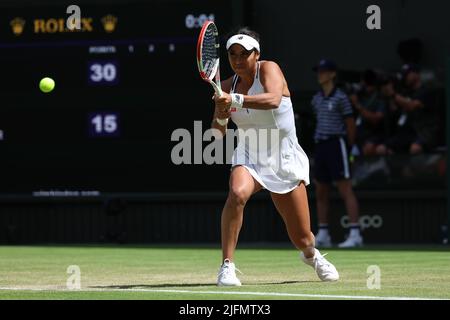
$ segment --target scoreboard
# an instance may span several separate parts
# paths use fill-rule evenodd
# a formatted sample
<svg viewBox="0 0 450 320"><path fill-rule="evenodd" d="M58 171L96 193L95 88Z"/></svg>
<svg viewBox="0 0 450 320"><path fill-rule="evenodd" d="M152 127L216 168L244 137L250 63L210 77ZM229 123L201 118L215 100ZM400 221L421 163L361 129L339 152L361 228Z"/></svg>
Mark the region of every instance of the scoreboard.
<svg viewBox="0 0 450 320"><path fill-rule="evenodd" d="M213 111L211 88L201 80L198 74L195 55L197 36L204 21L210 19L216 21L222 36L236 26L236 14L239 10L239 1L214 0L178 1L173 0L124 3L105 5L79 5L81 19L79 29L71 30L66 26L69 14L65 5L29 6L14 5L0 10L0 197L15 195L43 197L66 196L97 196L121 193L216 191L226 190L229 166L200 164L182 165L173 164L171 151L176 143L170 140L172 133L179 127L194 133L194 122L202 121L204 131L209 126ZM42 77L52 77L57 84L51 93L42 93L37 85ZM232 75L226 63L221 64L222 77Z"/></svg>

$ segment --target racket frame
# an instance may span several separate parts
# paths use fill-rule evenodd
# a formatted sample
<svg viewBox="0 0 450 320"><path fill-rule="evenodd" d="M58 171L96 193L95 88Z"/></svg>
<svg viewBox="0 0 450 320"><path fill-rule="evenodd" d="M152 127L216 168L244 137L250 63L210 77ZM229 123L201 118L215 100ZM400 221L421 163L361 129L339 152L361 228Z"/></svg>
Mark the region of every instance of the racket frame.
<svg viewBox="0 0 450 320"><path fill-rule="evenodd" d="M216 36L216 42L215 47L218 52L220 45L218 39L218 32L216 27L213 21L206 21L203 25L198 38L197 47L197 63L199 72L202 79L210 84L213 88L217 96L221 97L223 93L222 92L220 78L220 58L218 57L215 63L214 70L208 78L207 74L203 70L202 52L204 36L209 26L213 24L215 31L214 35ZM219 119L218 117L217 122L223 126L227 124L228 119Z"/></svg>

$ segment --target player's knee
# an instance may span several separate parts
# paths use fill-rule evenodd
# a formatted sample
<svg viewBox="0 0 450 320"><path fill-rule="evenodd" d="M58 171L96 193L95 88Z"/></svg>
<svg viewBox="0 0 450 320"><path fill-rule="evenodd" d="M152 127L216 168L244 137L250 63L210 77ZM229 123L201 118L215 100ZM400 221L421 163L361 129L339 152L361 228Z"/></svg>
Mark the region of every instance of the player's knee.
<svg viewBox="0 0 450 320"><path fill-rule="evenodd" d="M245 206L246 202L247 202L249 197L247 192L242 188L231 188L229 192L228 198L231 204L237 206Z"/></svg>

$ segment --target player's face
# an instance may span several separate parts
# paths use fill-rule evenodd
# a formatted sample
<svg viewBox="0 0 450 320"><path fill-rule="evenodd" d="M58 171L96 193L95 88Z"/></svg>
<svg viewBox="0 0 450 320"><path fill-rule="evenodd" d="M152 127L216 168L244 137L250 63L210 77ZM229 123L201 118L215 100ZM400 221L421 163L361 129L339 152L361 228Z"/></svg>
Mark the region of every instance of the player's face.
<svg viewBox="0 0 450 320"><path fill-rule="evenodd" d="M232 45L228 51L228 56L231 67L236 74L244 74L250 71L254 70L256 64L259 58L259 54L256 50L248 51L245 48L238 44Z"/></svg>

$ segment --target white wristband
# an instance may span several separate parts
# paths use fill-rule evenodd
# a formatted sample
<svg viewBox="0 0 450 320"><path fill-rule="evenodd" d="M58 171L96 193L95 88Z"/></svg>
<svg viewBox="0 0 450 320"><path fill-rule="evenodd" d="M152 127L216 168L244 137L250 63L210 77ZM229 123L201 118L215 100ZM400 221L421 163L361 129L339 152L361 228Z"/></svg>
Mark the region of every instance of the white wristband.
<svg viewBox="0 0 450 320"><path fill-rule="evenodd" d="M242 109L243 107L244 102L244 98L243 94L239 94L233 93L231 94L232 102L230 108Z"/></svg>

